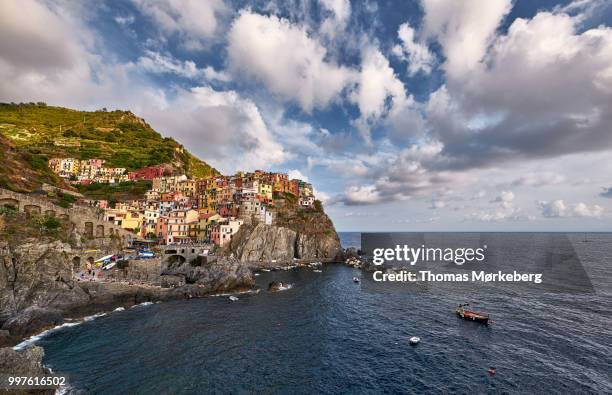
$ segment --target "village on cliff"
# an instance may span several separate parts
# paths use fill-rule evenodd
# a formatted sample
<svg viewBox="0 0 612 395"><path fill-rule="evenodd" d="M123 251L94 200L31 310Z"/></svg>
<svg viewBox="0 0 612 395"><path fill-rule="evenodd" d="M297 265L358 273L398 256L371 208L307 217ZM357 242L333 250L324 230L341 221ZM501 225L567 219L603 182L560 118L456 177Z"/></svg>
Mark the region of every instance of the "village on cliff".
<svg viewBox="0 0 612 395"><path fill-rule="evenodd" d="M72 184L88 185L93 183L116 184L123 182L146 180L151 181L151 187L145 194L144 199L125 202L110 202L106 200L84 200L87 205L104 210L104 219L149 240L162 244L213 243L221 247L228 244L244 223L263 223L271 225L274 220L274 205L276 199L281 198L292 202L302 208L320 207L320 202L315 200L311 184L298 179L289 179L288 174L256 170L252 172L239 172L230 176L218 175L195 179L182 175L168 175L168 168L163 165L148 167L129 172L124 168L106 167L102 159L79 160L74 158L56 158L48 160L49 167L58 175Z"/></svg>

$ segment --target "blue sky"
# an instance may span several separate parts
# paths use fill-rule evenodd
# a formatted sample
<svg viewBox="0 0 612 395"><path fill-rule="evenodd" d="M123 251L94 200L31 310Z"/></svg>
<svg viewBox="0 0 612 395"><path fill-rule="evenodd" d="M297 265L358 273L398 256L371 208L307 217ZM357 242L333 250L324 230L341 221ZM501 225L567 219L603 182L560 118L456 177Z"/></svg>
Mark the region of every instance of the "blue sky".
<svg viewBox="0 0 612 395"><path fill-rule="evenodd" d="M607 1L442 0L350 2L346 0L280 1L234 1L142 0L83 3L64 1L0 1L0 101L39 101L82 109L129 109L146 119L157 130L180 141L190 150L225 173L261 168L288 172L311 181L339 230L610 230L612 122L612 7Z"/></svg>

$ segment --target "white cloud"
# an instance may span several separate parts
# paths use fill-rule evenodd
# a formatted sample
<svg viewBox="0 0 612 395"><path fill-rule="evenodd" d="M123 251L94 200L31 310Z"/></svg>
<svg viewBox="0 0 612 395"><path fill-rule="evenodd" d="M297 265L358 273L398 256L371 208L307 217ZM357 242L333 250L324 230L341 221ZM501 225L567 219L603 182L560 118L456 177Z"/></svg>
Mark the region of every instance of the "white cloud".
<svg viewBox="0 0 612 395"><path fill-rule="evenodd" d="M366 118L378 118L386 112L385 102L389 96L395 100L405 98L405 92L403 83L398 79L385 56L376 48L370 47L365 50L363 54L359 79L359 86L352 96L353 101L358 105L361 115Z"/></svg>
<svg viewBox="0 0 612 395"><path fill-rule="evenodd" d="M574 206L573 211L575 216L584 217L593 217L598 218L602 216L604 212L604 210L601 206L597 205L589 206L581 202Z"/></svg>
<svg viewBox="0 0 612 395"><path fill-rule="evenodd" d="M351 12L351 6L349 0L320 0L321 5L331 14L322 21L319 28L320 35L330 41L330 43L340 38L347 27Z"/></svg>
<svg viewBox="0 0 612 395"><path fill-rule="evenodd" d="M381 202L382 198L376 187L373 185L363 185L361 186L350 186L344 193L343 200L346 204L351 205L372 204Z"/></svg>
<svg viewBox="0 0 612 395"><path fill-rule="evenodd" d="M319 0L324 7L333 12L335 18L341 21L346 21L350 17L351 11L351 6L349 0Z"/></svg>
<svg viewBox="0 0 612 395"><path fill-rule="evenodd" d="M307 182L309 181L308 177L303 174L298 170L296 169L291 169L293 170L289 170L287 174L289 179L298 179Z"/></svg>
<svg viewBox="0 0 612 395"><path fill-rule="evenodd" d="M548 185L554 185L559 184L565 181L565 177L562 175L550 172L529 172L511 181L511 185L516 186L525 186L536 187Z"/></svg>
<svg viewBox="0 0 612 395"><path fill-rule="evenodd" d="M180 91L178 97L162 109L153 108L145 111L144 116L157 130L176 137L194 153L225 173L232 173L238 170L252 170L260 168L267 168L271 165L283 162L289 157L287 153L268 129L257 106L250 100L243 98L235 91L218 91L206 86L199 86L186 91Z"/></svg>
<svg viewBox="0 0 612 395"><path fill-rule="evenodd" d="M360 113L360 118L354 122L366 143L371 144L370 126L391 111L393 113L395 126L400 127L407 119L416 120L415 114L407 112L414 103L412 97L407 97L404 86L391 67L387 58L382 54L378 48L370 46L363 50L362 58L357 87L350 94L350 100L358 106ZM386 103L390 97L390 106Z"/></svg>
<svg viewBox="0 0 612 395"><path fill-rule="evenodd" d="M230 75L223 71L218 71L210 66L203 68L198 68L196 64L192 60L181 61L170 56L161 54L153 51L146 51L146 55L139 58L136 64L144 70L149 72L162 74L163 73L171 73L186 78L192 79L198 81L214 81L227 82L231 80Z"/></svg>
<svg viewBox="0 0 612 395"><path fill-rule="evenodd" d="M415 37L415 30L407 23L403 23L398 30L398 37L402 44L395 45L392 50L393 54L397 56L408 63L408 71L411 76L421 71L426 74L431 73L435 59L434 55L430 52L426 43L418 42Z"/></svg>
<svg viewBox="0 0 612 395"><path fill-rule="evenodd" d="M503 191L492 201L501 203L501 205L505 208L510 208L513 206L513 202L515 197L514 193L511 191Z"/></svg>
<svg viewBox="0 0 612 395"><path fill-rule="evenodd" d="M512 4L511 0L490 0L486 1L474 0L457 1L453 0L423 0L423 6L425 13L424 28L427 35L437 38L443 48L446 58L444 69L451 77L456 78L462 77L474 69L484 56L497 28L503 19L510 11Z"/></svg>
<svg viewBox="0 0 612 395"><path fill-rule="evenodd" d="M140 9L143 14L147 15L153 19L162 31L171 34L178 34L184 47L191 50L200 50L204 48L220 28L219 18L229 12L223 0L208 0L204 1L192 0L133 0L133 3Z"/></svg>
<svg viewBox="0 0 612 395"><path fill-rule="evenodd" d="M605 210L600 206L596 205L590 206L581 202L571 207L566 204L564 200L558 199L559 200L547 201L538 201L536 206L540 209L542 216L549 218L570 217L591 217L598 218L602 216Z"/></svg>
<svg viewBox="0 0 612 395"><path fill-rule="evenodd" d="M353 78L353 72L326 59L327 51L317 40L309 35L305 27L297 25L273 15L265 16L243 10L233 23L229 35L228 53L231 67L234 71L259 80L271 91L285 99L297 102L308 113L315 107L323 108L337 98Z"/></svg>

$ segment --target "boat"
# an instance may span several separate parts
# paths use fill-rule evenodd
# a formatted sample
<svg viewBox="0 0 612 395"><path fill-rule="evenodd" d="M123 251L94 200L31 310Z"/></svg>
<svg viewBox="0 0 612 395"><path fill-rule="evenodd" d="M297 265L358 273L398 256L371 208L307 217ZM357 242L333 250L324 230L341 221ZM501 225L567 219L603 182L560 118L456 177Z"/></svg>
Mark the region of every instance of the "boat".
<svg viewBox="0 0 612 395"><path fill-rule="evenodd" d="M239 298L235 296L231 295L233 296L229 296L229 300L233 302L235 302L239 300Z"/></svg>
<svg viewBox="0 0 612 395"><path fill-rule="evenodd" d="M479 313L469 310L465 309L465 307L470 305L467 303L458 305L456 310L456 314L460 317L464 319L473 321L481 323L487 325L489 321L489 315Z"/></svg>
<svg viewBox="0 0 612 395"><path fill-rule="evenodd" d="M417 345L420 341L421 340L420 337L416 336L412 336L414 337L410 337L409 341L411 345Z"/></svg>
<svg viewBox="0 0 612 395"><path fill-rule="evenodd" d="M353 277L353 282L358 283L360 282L360 279L357 277Z"/></svg>
<svg viewBox="0 0 612 395"><path fill-rule="evenodd" d="M323 271L321 270L316 269L311 271L313 271L313 272L317 273L321 273Z"/></svg>
<svg viewBox="0 0 612 395"><path fill-rule="evenodd" d="M103 270L109 270L113 268L114 266L115 268L116 262L111 262L107 264L102 267Z"/></svg>

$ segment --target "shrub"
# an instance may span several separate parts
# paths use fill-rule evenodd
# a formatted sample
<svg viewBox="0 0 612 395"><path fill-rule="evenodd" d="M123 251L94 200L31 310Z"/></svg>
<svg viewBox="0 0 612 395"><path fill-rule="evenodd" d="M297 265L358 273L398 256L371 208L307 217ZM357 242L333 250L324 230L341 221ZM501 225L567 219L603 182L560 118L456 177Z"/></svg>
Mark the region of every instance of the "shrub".
<svg viewBox="0 0 612 395"><path fill-rule="evenodd" d="M61 225L60 221L57 218L53 217L45 217L42 221L41 226L49 230L53 230L58 229Z"/></svg>
<svg viewBox="0 0 612 395"><path fill-rule="evenodd" d="M323 210L323 206L321 201L317 199L317 200L314 201L314 208L318 211L322 212Z"/></svg>

